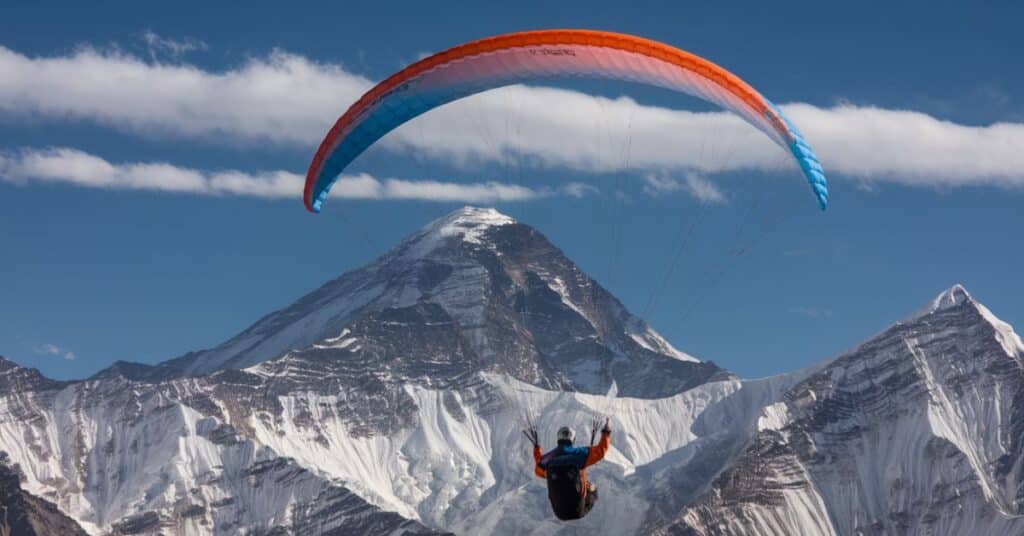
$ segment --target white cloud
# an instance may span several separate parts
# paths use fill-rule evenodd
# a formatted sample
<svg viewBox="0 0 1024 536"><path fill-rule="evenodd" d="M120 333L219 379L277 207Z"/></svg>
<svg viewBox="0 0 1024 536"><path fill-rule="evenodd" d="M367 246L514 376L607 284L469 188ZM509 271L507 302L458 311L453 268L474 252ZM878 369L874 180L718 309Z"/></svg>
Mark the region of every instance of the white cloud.
<svg viewBox="0 0 1024 536"><path fill-rule="evenodd" d="M332 190L332 197L358 199L386 199L425 200L443 202L490 203L497 202L515 202L528 201L560 195L577 198L597 189L578 183L571 183L559 188L532 189L524 186L492 181L480 183L461 183L430 181L413 181L397 179L378 180L367 174L341 177Z"/></svg>
<svg viewBox="0 0 1024 536"><path fill-rule="evenodd" d="M998 123L984 127L966 126L938 119L919 112L890 110L871 107L838 106L827 110L803 104L785 106L785 111L813 142L829 168L850 176L878 182L890 181L919 186L958 186L988 184L1020 187L1024 185L1024 123Z"/></svg>
<svg viewBox="0 0 1024 536"><path fill-rule="evenodd" d="M90 48L82 48L67 56L32 59L0 46L0 111L13 115L88 120L133 131L180 136L309 145L330 126L343 103L357 96L369 86L369 81L346 72L336 66L317 64L298 56L277 52L226 72L210 72L185 64L156 64L122 52L103 52Z"/></svg>
<svg viewBox="0 0 1024 536"><path fill-rule="evenodd" d="M51 148L42 150L25 149L0 155L0 180L17 183L42 182L56 182L94 188L161 191L205 195L227 195L279 199L300 199L303 189L305 176L285 171L250 173L239 171L204 171L178 167L165 163L137 163L113 164L99 157L71 148ZM378 179L368 174L344 175L333 190L335 197L357 199L389 199L481 203L528 201L556 195L580 197L592 188L577 183L570 183L561 188L533 189L520 185L495 182L457 183L434 181L414 181L390 178Z"/></svg>
<svg viewBox="0 0 1024 536"><path fill-rule="evenodd" d="M654 198L677 192L684 192L702 203L711 204L724 204L728 202L726 195L712 182L694 172L686 172L681 179L664 173L650 173L644 177L643 191Z"/></svg>
<svg viewBox="0 0 1024 536"><path fill-rule="evenodd" d="M74 360L76 357L75 353L65 348L49 343L45 343L40 345L34 349L35 353L40 355L58 357L67 360Z"/></svg>
<svg viewBox="0 0 1024 536"><path fill-rule="evenodd" d="M142 133L243 143L266 142L312 150L341 112L371 85L371 81L340 66L315 62L280 50L225 71L211 71L187 64L164 65L119 52L82 48L66 56L32 58L0 46L0 114L8 116L86 120ZM628 168L649 172L689 170L707 174L726 171L796 169L784 151L734 115L720 112L698 113L641 105L628 98L606 99L562 89L514 86L469 98L426 114L381 140L384 147L411 151L463 165L477 161L504 162L517 157L529 165L599 172ZM844 104L828 108L792 103L782 107L813 144L830 175L854 178L860 183L893 182L915 186L1024 185L1024 124L1007 122L983 126L961 125L916 112Z"/></svg>

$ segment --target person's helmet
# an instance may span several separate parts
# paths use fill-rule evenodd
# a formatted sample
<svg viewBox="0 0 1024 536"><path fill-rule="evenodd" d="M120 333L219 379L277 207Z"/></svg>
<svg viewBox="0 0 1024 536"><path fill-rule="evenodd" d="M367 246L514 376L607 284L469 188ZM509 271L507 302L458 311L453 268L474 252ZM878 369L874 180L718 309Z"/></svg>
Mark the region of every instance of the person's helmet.
<svg viewBox="0 0 1024 536"><path fill-rule="evenodd" d="M557 432L557 438L558 442L567 441L571 444L574 440L574 433L572 429L566 426L562 426Z"/></svg>

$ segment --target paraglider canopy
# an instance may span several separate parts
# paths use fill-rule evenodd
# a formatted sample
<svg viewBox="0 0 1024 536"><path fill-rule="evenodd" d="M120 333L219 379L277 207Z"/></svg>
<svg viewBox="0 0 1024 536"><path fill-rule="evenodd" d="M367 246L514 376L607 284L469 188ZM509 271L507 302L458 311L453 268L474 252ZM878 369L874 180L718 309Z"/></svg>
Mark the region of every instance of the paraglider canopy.
<svg viewBox="0 0 1024 536"><path fill-rule="evenodd" d="M669 89L693 95L735 113L789 151L800 167L822 210L828 205L827 182L818 158L796 128L777 107L740 78L710 61L666 44L631 35L591 30L540 30L498 35L460 45L421 60L392 75L368 91L341 116L323 140L308 169L304 192L305 207L312 212L319 212L332 185L351 162L377 140L407 121L438 106L482 91L533 80L562 77L585 77L630 81Z"/></svg>

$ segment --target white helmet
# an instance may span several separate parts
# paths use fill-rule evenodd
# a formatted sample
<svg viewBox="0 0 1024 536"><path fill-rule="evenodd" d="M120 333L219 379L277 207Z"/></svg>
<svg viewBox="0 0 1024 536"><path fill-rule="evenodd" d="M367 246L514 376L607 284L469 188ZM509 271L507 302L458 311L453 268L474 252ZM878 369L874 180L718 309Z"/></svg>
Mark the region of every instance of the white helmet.
<svg viewBox="0 0 1024 536"><path fill-rule="evenodd" d="M574 434L573 430L566 426L562 426L557 432L557 440L560 441L566 440L570 442L570 443L574 441Z"/></svg>

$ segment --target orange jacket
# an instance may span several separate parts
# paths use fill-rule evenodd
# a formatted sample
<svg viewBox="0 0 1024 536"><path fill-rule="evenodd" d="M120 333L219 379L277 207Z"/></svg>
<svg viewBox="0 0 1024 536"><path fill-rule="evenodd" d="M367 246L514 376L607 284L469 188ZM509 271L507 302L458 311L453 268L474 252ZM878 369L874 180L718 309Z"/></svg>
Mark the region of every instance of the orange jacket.
<svg viewBox="0 0 1024 536"><path fill-rule="evenodd" d="M564 453L572 458L577 458L582 460L582 464L580 473L584 491L586 494L587 486L587 482L585 468L594 464L603 459L610 445L610 432L606 433L602 432L598 444L588 447L567 447L572 451ZM563 447L559 446L546 454L542 455L541 451L539 446L534 446L533 453L535 464L535 473L538 477L546 479L546 472L542 464L545 460L557 456L563 452Z"/></svg>

